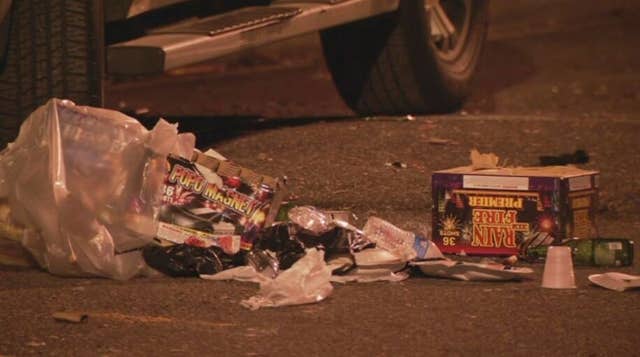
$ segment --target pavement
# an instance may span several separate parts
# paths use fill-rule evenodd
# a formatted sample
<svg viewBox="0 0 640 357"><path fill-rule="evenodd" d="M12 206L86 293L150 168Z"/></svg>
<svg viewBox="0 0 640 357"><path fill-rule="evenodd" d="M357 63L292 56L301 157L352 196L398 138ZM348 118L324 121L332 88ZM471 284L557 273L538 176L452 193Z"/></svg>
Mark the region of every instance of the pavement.
<svg viewBox="0 0 640 357"><path fill-rule="evenodd" d="M258 287L248 283L207 281L198 279L142 278L124 282L102 279L62 278L31 268L0 268L0 355L384 355L589 355L639 355L640 290L619 293L590 285L587 275L613 270L639 275L640 158L635 149L640 137L640 71L637 65L640 51L635 44L640 6L632 2L528 1L493 2L491 30L473 94L460 112L436 116L358 118L339 99L323 63L315 35L218 61L202 64L144 81L113 83L109 91L110 106L138 115L150 125L157 114L179 121L182 129L196 132L200 148L212 147L245 166L269 175L287 175L298 204L354 211L361 225L370 214L382 217L407 230L426 231L430 225L432 171L468 164L470 149L496 153L509 165L536 165L540 155L556 155L584 148L592 159L583 168L600 170L600 198L596 210L600 236L632 238L636 243L634 266L617 269L575 267L577 290L541 289L542 264L522 264L534 270L533 278L520 282L467 282L428 278L417 274L404 282L336 285L332 297L318 304L251 311L238 303L256 293ZM59 311L85 312L89 318L80 324L56 322L51 315ZM397 170L384 164L398 160L408 166Z"/></svg>

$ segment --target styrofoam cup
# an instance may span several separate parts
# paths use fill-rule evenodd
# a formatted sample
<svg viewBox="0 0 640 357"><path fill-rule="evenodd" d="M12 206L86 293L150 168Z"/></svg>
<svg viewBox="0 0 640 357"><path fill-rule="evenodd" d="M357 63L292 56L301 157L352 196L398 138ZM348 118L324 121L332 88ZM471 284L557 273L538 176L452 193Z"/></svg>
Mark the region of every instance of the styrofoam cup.
<svg viewBox="0 0 640 357"><path fill-rule="evenodd" d="M576 288L575 281L572 258L571 248L564 246L551 246L548 248L542 281L542 287L546 288L565 289L572 289Z"/></svg>

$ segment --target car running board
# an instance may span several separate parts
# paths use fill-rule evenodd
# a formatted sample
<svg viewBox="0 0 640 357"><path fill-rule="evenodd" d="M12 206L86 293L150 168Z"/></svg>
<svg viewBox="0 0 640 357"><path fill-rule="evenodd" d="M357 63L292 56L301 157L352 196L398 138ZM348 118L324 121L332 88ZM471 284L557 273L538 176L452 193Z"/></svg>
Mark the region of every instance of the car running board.
<svg viewBox="0 0 640 357"><path fill-rule="evenodd" d="M308 0L304 1L281 0L273 2L270 6L257 6L244 8L222 14L190 21L157 29L140 38L109 46L107 50L107 73L114 75L142 75L162 73L168 70L218 57L245 49L262 45L280 40L393 11L398 8L399 0Z"/></svg>

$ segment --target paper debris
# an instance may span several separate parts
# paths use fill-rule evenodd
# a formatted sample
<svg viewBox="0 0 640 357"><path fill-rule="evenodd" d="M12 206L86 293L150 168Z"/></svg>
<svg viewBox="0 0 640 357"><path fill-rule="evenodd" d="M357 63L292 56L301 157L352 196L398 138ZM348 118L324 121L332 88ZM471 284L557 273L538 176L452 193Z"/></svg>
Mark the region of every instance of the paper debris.
<svg viewBox="0 0 640 357"><path fill-rule="evenodd" d="M400 169L405 169L409 166L405 163L400 161L395 161L393 162L387 162L386 161L385 166Z"/></svg>
<svg viewBox="0 0 640 357"><path fill-rule="evenodd" d="M435 137L431 137L428 139L428 143L434 145L452 145L459 144L451 139L441 138Z"/></svg>
<svg viewBox="0 0 640 357"><path fill-rule="evenodd" d="M473 170L489 169L493 169L498 168L499 157L493 153L488 153L484 154L479 152L477 149L472 149L470 153L471 166Z"/></svg>
<svg viewBox="0 0 640 357"><path fill-rule="evenodd" d="M74 312L56 312L52 314L52 316L56 321L74 323L83 323L87 321L88 319L88 315L84 313Z"/></svg>

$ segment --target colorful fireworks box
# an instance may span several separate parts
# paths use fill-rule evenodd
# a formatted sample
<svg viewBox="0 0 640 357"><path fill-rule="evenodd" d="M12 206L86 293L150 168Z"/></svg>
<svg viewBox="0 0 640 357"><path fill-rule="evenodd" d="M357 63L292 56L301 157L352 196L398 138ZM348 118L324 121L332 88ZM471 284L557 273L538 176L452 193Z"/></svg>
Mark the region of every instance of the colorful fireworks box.
<svg viewBox="0 0 640 357"><path fill-rule="evenodd" d="M470 167L460 167L434 172L432 176L433 211L432 218L433 240L444 253L479 255L514 255L530 244L552 244L571 237L588 238L597 236L595 221L595 209L597 204L599 175L597 171L589 171L570 166L502 168L473 171Z"/></svg>
<svg viewBox="0 0 640 357"><path fill-rule="evenodd" d="M174 155L167 158L168 172L165 178L162 205L160 210L157 237L161 240L173 243L185 243L203 247L218 246L231 255L241 250L250 250L263 227L270 225L277 214L285 189L283 181L259 174L226 160L199 153L195 153L191 161Z"/></svg>

